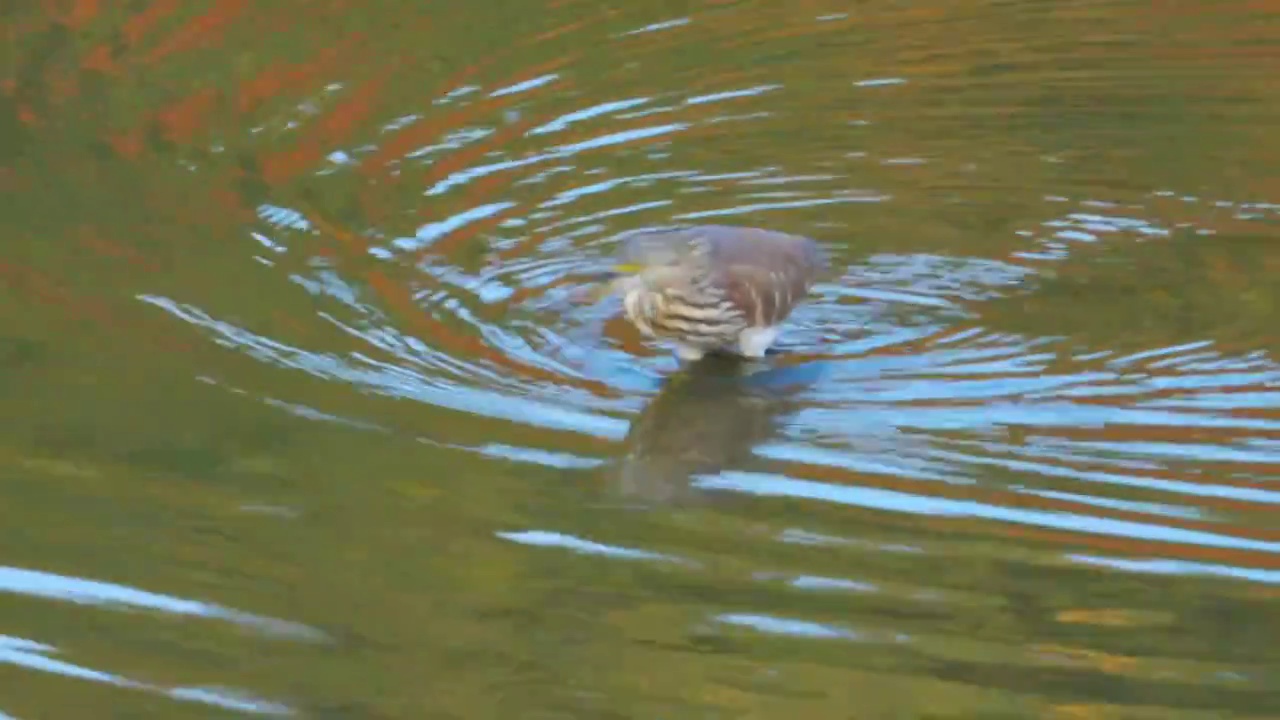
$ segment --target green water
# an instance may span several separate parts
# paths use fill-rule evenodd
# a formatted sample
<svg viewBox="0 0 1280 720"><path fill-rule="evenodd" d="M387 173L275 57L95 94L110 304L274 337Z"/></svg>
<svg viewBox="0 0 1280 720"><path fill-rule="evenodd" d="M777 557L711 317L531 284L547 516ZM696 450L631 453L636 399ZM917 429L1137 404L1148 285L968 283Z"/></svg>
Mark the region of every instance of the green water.
<svg viewBox="0 0 1280 720"><path fill-rule="evenodd" d="M1279 17L1267 3L700 3L207 2L53 0L12 5L0 15L0 419L0 718L64 718L858 718L1218 719L1280 717L1280 336L1275 318L1280 260ZM826 247L836 268L789 323L771 368L749 378L714 360L678 376L670 349L644 342L604 304L574 303L621 231L675 222L744 224L811 235Z"/></svg>

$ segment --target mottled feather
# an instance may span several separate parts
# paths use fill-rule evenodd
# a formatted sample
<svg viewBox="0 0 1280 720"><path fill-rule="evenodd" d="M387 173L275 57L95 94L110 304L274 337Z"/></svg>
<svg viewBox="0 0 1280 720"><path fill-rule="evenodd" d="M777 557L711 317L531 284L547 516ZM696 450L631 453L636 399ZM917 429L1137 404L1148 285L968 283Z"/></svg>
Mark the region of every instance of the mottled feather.
<svg viewBox="0 0 1280 720"><path fill-rule="evenodd" d="M722 226L710 226L699 231L710 243L714 281L724 287L730 301L743 311L754 326L773 326L785 320L798 303L806 298L816 275L826 266L817 243L808 238L779 232L748 228L730 228Z"/></svg>
<svg viewBox="0 0 1280 720"><path fill-rule="evenodd" d="M815 278L826 269L826 260L817 243L807 237L761 229L718 225L653 228L628 233L623 239L617 262L626 274L615 284L624 297L628 317L645 334L673 339L687 356L697 356L709 349L730 349L750 355L760 354L776 337L777 327L807 295Z"/></svg>

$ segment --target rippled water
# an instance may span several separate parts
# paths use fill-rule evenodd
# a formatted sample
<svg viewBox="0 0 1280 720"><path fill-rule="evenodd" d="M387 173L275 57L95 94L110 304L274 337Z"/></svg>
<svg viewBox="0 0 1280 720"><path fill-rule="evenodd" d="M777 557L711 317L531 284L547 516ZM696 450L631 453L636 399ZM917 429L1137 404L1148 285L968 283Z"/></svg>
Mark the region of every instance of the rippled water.
<svg viewBox="0 0 1280 720"><path fill-rule="evenodd" d="M79 0L16 6L0 20L12 48L0 62L0 185L6 241L0 248L0 391L6 403L0 465L10 491L0 513L0 717L389 717L1264 718L1280 716L1280 335L1275 320L1280 252L1276 74L1280 25L1266 3L1179 4L991 2L963 5L713 2L633 8L567 1L426 7L419 3L101 3ZM793 316L770 367L756 374L714 359L679 373L669 349L642 342L607 302L579 302L622 231L674 222L754 225L813 236L837 268Z"/></svg>

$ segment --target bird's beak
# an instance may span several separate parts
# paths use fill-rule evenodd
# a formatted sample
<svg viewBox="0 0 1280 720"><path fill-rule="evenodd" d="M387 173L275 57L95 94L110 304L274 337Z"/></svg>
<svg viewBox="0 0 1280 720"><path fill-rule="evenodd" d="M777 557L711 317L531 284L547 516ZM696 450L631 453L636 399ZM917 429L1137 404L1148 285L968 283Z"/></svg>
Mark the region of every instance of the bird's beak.
<svg viewBox="0 0 1280 720"><path fill-rule="evenodd" d="M640 265L632 264L618 264L604 270L600 270L589 274L592 282L612 283L612 282L628 275L638 274L642 269Z"/></svg>

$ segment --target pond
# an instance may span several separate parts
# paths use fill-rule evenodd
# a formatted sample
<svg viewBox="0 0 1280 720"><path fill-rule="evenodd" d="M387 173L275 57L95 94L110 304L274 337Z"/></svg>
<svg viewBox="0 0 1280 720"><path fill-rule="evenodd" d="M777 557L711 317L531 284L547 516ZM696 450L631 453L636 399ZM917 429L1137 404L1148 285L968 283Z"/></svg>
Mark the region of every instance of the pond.
<svg viewBox="0 0 1280 720"><path fill-rule="evenodd" d="M4 398L0 527L0 717L20 718L914 718L1190 719L1280 717L1280 274L1279 16L1273 3L803 2L752 0L622 4L564 0L458 3L328 0L299 3L49 0L11 5L0 18L9 49L0 55L0 397ZM755 373L717 357L687 366L620 318L617 300L581 301L626 231L675 223L762 227L814 238L832 262Z"/></svg>

